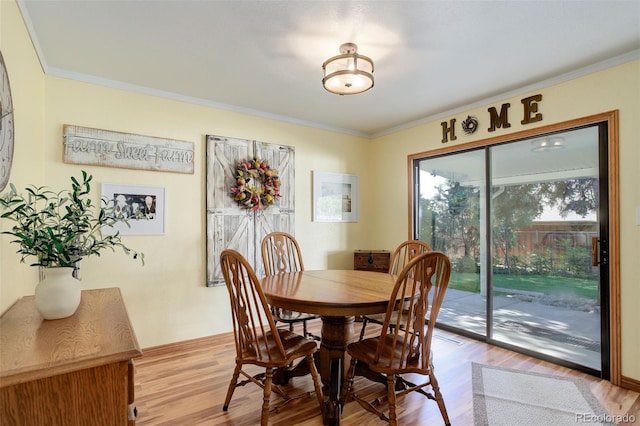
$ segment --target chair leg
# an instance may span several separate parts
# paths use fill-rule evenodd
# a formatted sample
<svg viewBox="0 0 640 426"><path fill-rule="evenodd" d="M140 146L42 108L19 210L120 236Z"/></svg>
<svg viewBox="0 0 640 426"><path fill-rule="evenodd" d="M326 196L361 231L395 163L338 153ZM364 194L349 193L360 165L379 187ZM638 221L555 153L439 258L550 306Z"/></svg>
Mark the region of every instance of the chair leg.
<svg viewBox="0 0 640 426"><path fill-rule="evenodd" d="M365 329L368 321L365 315L362 318L362 324L359 340L363 340L365 333Z"/></svg>
<svg viewBox="0 0 640 426"><path fill-rule="evenodd" d="M310 367L310 371L314 385L315 390L318 402L319 402L320 409L321 411L323 406L324 400L324 396L323 394L319 376L315 363L313 355L309 355L306 357Z"/></svg>
<svg viewBox="0 0 640 426"><path fill-rule="evenodd" d="M306 320L301 322L303 322L303 335L305 338L308 337L307 325L307 321Z"/></svg>
<svg viewBox="0 0 640 426"><path fill-rule="evenodd" d="M433 372L433 367L431 367L431 371L429 374L430 383L434 393L435 400L437 403L446 426L450 426L450 422L443 397L439 387L439 385L435 375Z"/></svg>
<svg viewBox="0 0 640 426"><path fill-rule="evenodd" d="M236 363L236 366L234 370L232 378L230 382L225 400L225 402L223 406L223 411L227 411L238 380L241 368L240 364Z"/></svg>
<svg viewBox="0 0 640 426"><path fill-rule="evenodd" d="M396 397L395 388L396 376L393 374L387 374L387 395L389 410L389 426L397 426L396 405Z"/></svg>
<svg viewBox="0 0 640 426"><path fill-rule="evenodd" d="M268 422L270 403L271 389L273 373L273 368L267 368L266 371L264 385L263 400L261 416L261 426L268 426Z"/></svg>
<svg viewBox="0 0 640 426"><path fill-rule="evenodd" d="M341 405L344 407L346 403L350 400L350 395L353 389L354 378L355 374L355 369L357 361L355 359L351 359L350 366L347 372L343 386L340 398Z"/></svg>

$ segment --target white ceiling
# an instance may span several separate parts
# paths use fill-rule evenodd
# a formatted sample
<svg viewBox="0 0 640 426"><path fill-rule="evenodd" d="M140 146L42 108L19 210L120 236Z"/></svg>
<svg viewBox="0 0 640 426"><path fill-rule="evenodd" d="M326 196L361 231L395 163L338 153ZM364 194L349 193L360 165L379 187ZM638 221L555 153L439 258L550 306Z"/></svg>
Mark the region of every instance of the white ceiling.
<svg viewBox="0 0 640 426"><path fill-rule="evenodd" d="M640 1L288 1L102 0L17 0L46 73L206 105L370 137L440 117L477 104L500 99L515 90L531 89L640 57ZM321 87L323 61L337 53L343 42L356 42L361 53L375 60L375 87L365 93L348 96L333 95Z"/></svg>

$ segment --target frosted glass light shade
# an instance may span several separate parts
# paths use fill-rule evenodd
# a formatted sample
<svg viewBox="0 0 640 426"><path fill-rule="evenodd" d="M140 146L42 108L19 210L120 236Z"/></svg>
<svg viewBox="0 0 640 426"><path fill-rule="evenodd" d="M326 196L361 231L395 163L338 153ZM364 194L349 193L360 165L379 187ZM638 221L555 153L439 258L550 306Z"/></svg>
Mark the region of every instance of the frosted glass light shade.
<svg viewBox="0 0 640 426"><path fill-rule="evenodd" d="M368 57L357 54L357 46L352 43L344 43L340 49L341 55L335 56L324 62L322 67L324 73L323 84L324 88L330 92L342 95L354 94L361 93L373 87L374 83L374 76L373 78L374 66L373 61Z"/></svg>

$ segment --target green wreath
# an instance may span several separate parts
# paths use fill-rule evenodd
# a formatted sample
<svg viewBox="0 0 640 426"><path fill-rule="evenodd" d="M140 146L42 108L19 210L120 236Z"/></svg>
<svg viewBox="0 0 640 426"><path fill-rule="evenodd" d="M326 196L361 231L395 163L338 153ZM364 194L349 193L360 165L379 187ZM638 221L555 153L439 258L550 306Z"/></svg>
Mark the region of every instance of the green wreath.
<svg viewBox="0 0 640 426"><path fill-rule="evenodd" d="M231 188L231 195L240 208L256 211L261 209L265 209L270 205L275 204L277 198L281 198L280 191L281 183L278 174L278 170L271 169L266 162L256 158L250 161L244 159L236 164L235 183Z"/></svg>

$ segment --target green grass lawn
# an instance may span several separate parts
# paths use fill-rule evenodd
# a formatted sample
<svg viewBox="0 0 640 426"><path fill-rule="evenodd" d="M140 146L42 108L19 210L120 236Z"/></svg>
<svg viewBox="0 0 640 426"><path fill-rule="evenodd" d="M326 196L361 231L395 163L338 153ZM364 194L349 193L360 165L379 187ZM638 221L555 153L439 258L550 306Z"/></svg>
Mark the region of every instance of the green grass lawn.
<svg viewBox="0 0 640 426"><path fill-rule="evenodd" d="M500 274L493 274L493 286L495 287L530 291L543 293L549 295L560 295L571 294L585 298L596 299L598 291L597 286L598 283L596 279L585 279L565 277L536 275L530 275L524 276ZM480 292L480 274L452 272L449 287L458 290L473 292Z"/></svg>

